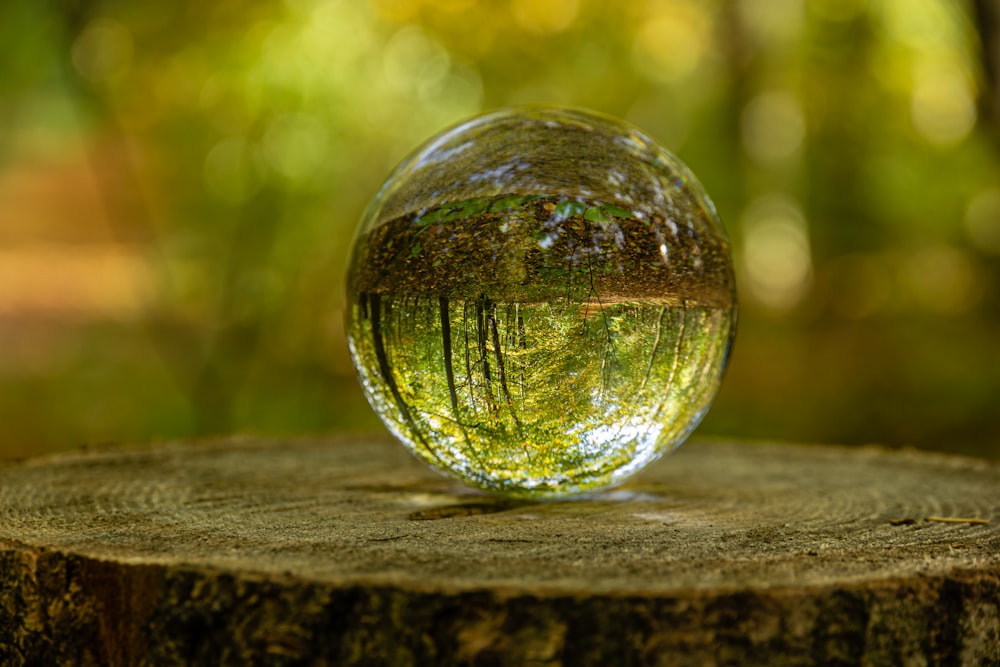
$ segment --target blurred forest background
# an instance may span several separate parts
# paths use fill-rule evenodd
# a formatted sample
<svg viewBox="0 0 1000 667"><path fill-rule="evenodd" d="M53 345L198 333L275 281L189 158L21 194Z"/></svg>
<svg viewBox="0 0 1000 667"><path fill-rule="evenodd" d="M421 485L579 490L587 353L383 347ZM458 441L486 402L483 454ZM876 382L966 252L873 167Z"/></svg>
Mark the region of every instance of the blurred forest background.
<svg viewBox="0 0 1000 667"><path fill-rule="evenodd" d="M740 332L725 385L700 434L850 443L877 442L1000 457L1000 147L995 80L997 2L941 0L148 0L13 0L0 4L0 455L14 457L103 442L135 442L236 432L295 434L379 428L354 379L342 329L343 277L349 242L363 208L397 161L431 134L474 113L513 103L548 102L588 107L630 120L687 161L713 197L735 244L741 302Z"/></svg>

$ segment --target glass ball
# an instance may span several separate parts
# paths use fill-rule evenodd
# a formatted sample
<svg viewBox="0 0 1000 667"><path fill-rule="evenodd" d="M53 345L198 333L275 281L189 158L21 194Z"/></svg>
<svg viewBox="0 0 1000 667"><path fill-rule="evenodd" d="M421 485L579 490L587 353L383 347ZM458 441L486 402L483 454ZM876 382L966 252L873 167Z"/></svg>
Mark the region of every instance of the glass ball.
<svg viewBox="0 0 1000 667"><path fill-rule="evenodd" d="M367 208L353 243L347 283L347 336L354 363L369 402L393 434L423 460L443 473L485 490L522 498L556 498L616 484L680 444L703 418L719 387L735 331L736 298L729 242L711 201L686 165L647 136L623 121L581 110L536 106L505 109L479 116L430 138L396 168Z"/></svg>

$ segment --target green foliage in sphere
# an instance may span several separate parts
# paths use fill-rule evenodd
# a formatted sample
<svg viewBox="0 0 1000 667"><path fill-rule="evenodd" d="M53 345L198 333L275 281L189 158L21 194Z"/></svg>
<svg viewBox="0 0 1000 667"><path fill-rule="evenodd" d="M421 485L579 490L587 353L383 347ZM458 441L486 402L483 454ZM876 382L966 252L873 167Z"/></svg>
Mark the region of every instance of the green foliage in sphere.
<svg viewBox="0 0 1000 667"><path fill-rule="evenodd" d="M546 107L518 107L480 116L432 138L398 167L369 206L354 243L348 277L347 340L368 400L391 431L419 457L444 473L483 489L524 498L560 497L615 484L680 444L704 416L719 386L734 333L736 304L730 246L714 208L695 178L679 160L636 129L620 121L583 111Z"/></svg>

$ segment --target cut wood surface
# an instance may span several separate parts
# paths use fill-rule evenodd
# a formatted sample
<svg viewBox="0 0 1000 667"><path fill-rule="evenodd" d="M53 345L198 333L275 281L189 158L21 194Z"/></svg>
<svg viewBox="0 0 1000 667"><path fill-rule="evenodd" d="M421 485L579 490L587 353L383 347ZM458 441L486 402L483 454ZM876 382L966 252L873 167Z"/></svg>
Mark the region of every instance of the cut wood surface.
<svg viewBox="0 0 1000 667"><path fill-rule="evenodd" d="M969 665L1000 664L1000 466L982 461L913 451L725 442L691 442L619 488L564 502L525 503L483 495L438 476L385 436L347 436L321 439L244 438L57 456L0 467L0 665L94 664L708 665L857 664Z"/></svg>

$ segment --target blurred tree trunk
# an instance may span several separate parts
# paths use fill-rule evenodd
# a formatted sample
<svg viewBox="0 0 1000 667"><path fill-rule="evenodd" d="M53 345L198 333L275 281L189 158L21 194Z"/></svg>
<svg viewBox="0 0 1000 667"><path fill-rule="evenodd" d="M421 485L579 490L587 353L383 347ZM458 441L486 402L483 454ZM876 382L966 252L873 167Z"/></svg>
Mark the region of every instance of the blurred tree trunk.
<svg viewBox="0 0 1000 667"><path fill-rule="evenodd" d="M981 40L983 66L986 78L986 88L981 95L982 115L991 125L996 136L1000 139L1000 0L974 0L976 26Z"/></svg>
<svg viewBox="0 0 1000 667"><path fill-rule="evenodd" d="M241 208L231 232L212 237L203 227L198 230L204 239L216 243L222 269L219 297L208 319L196 322L171 321L169 306L149 306L142 319L147 334L189 402L197 433L224 433L230 431L234 422L235 402L260 343L264 320L247 284L252 273L268 264L284 205L283 195L274 188L264 188ZM99 155L93 150L88 151L99 193L105 204L108 222L120 241L141 243L152 255L165 293L174 294L176 281L163 250L163 235L157 230L151 205L144 197L143 174L129 147L134 141L113 98L102 82L87 81L70 63L74 43L90 22L101 16L102 3L91 0L66 0L63 8L62 53L65 78L81 110L98 121L104 141L115 148ZM108 163L107 153L115 160Z"/></svg>

